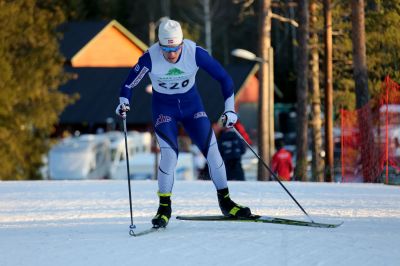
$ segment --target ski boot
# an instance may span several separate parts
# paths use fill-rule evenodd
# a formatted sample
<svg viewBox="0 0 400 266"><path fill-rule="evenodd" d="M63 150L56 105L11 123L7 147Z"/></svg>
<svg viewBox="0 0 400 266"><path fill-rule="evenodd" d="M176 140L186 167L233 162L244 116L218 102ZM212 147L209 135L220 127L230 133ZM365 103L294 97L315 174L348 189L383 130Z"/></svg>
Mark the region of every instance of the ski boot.
<svg viewBox="0 0 400 266"><path fill-rule="evenodd" d="M153 217L152 222L154 228L166 227L168 223L171 216L172 209L171 208L171 201L170 196L171 198L171 193L158 193L159 199L159 207L155 216Z"/></svg>
<svg viewBox="0 0 400 266"><path fill-rule="evenodd" d="M232 201L229 195L229 191L228 188L223 189L217 190L218 200L220 208L224 216L229 216L239 218L246 218L251 216L251 212L249 208L244 206L239 205Z"/></svg>

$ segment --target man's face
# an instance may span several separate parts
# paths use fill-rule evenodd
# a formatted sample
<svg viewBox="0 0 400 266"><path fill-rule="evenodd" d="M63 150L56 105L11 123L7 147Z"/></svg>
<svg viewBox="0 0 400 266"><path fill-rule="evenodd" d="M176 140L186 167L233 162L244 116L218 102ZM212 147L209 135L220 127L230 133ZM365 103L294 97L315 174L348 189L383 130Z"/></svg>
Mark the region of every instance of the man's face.
<svg viewBox="0 0 400 266"><path fill-rule="evenodd" d="M181 53L182 49L182 44L175 46L166 46L160 45L163 55L166 60L171 63L176 63Z"/></svg>

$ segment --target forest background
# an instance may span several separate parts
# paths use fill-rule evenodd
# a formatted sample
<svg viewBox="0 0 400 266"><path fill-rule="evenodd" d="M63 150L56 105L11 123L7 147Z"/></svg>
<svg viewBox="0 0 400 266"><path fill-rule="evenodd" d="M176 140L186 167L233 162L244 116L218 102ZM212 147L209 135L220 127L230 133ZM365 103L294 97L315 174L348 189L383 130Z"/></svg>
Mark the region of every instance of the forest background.
<svg viewBox="0 0 400 266"><path fill-rule="evenodd" d="M234 48L242 48L258 54L260 5L264 1L250 0L108 0L0 0L0 179L40 179L39 169L42 164L42 158L47 152L51 144L49 137L57 123L59 114L75 100L61 93L58 88L68 80L70 75L64 72L64 59L60 53L58 44L62 36L57 29L59 25L68 21L107 20L115 19L148 45L156 41L155 29L160 18L168 16L181 22L184 30L185 37L193 40L205 47L223 64L242 63L229 54ZM387 74L396 81L400 81L400 0L365 0L365 25L368 74L368 89L372 98L381 88L381 83ZM352 45L351 34L351 1L343 0L333 0L332 4L334 113L337 114L340 107L354 109L356 105L355 87L353 77ZM298 46L298 29L290 24L273 19L271 31L272 46L274 50L275 83L285 96L278 101L295 104L297 97L296 93ZM311 24L309 31L318 37L315 45L320 53L320 70L319 81L323 90L323 37L324 33L322 0L296 1L271 1L272 13L297 21L299 17L299 2L316 6L315 23ZM211 23L211 36L205 33L205 23ZM320 100L323 104L323 92Z"/></svg>

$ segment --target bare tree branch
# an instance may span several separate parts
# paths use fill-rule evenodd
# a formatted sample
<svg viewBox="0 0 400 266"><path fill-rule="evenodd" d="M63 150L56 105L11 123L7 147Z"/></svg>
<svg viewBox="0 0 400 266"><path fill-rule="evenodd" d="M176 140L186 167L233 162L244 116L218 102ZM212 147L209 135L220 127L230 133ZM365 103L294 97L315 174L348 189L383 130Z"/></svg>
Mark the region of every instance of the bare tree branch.
<svg viewBox="0 0 400 266"><path fill-rule="evenodd" d="M297 22L295 20L291 19L289 19L280 15L273 13L271 13L271 17L279 20L283 22L287 22L294 26L294 27L298 27L299 26Z"/></svg>

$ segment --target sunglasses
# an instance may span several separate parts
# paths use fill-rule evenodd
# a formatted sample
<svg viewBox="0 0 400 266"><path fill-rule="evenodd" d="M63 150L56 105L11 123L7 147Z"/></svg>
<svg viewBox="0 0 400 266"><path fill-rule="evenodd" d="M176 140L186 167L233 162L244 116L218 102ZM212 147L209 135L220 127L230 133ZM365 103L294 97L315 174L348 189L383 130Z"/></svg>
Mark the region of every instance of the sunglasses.
<svg viewBox="0 0 400 266"><path fill-rule="evenodd" d="M160 47L162 50L163 51L168 53L173 52L177 52L181 47L181 43L180 45L172 47L160 45Z"/></svg>

